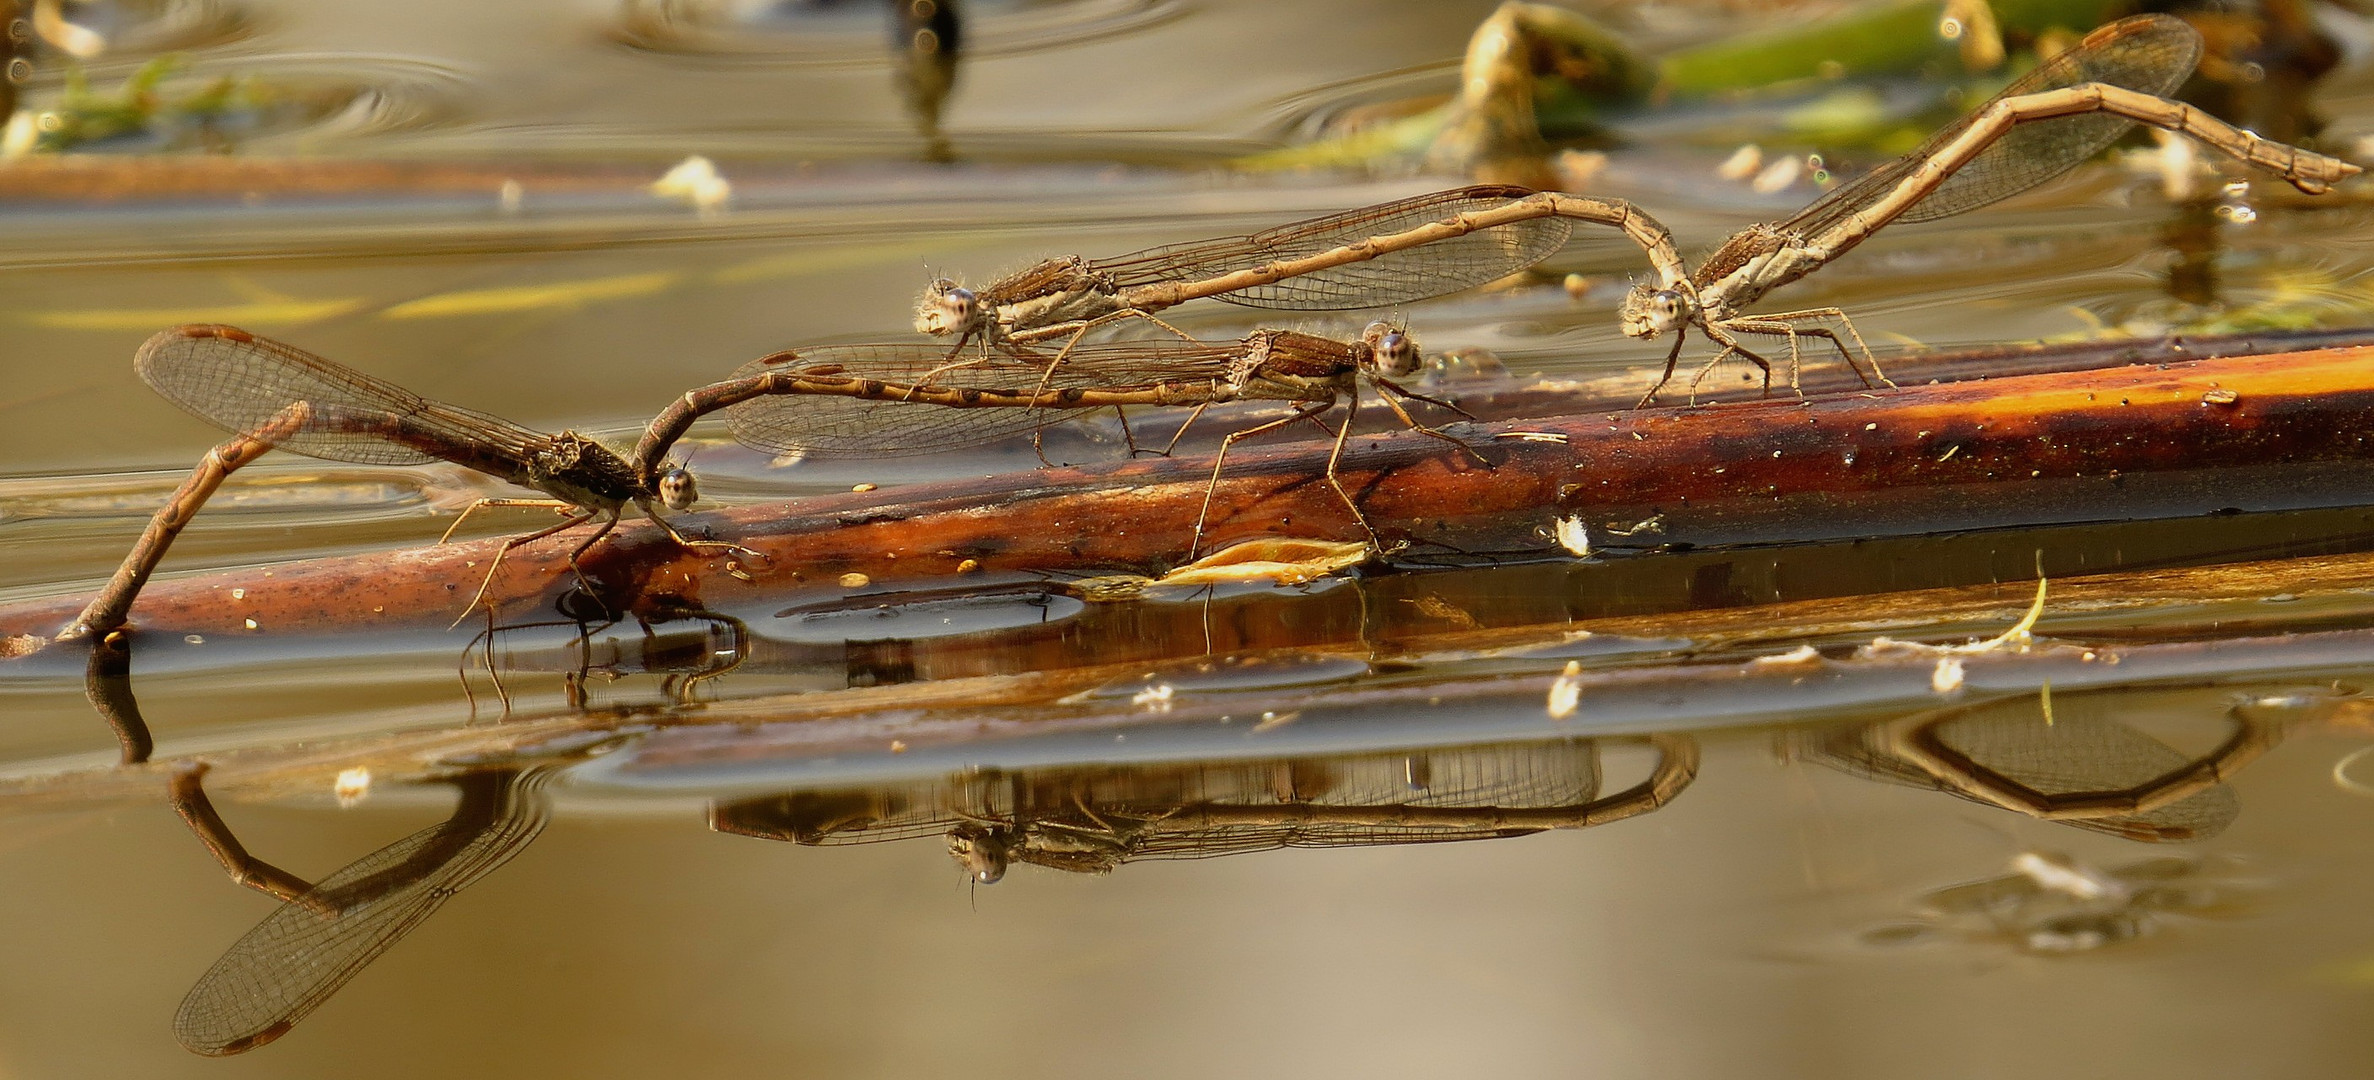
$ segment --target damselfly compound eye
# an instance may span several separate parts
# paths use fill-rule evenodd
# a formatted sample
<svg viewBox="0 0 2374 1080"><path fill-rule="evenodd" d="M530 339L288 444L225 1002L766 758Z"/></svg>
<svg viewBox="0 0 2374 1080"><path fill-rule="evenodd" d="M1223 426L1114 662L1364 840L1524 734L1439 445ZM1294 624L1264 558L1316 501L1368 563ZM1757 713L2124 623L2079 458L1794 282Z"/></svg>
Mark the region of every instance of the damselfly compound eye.
<svg viewBox="0 0 2374 1080"><path fill-rule="evenodd" d="M1376 364L1380 372L1388 376L1403 377L1415 374L1420 369L1420 351L1413 338L1404 331L1390 330L1377 339L1374 349Z"/></svg>
<svg viewBox="0 0 2374 1080"><path fill-rule="evenodd" d="M952 286L943 292L940 303L943 309L953 321L959 325L969 324L974 318L978 310L977 296L971 290Z"/></svg>
<svg viewBox="0 0 2374 1080"><path fill-rule="evenodd" d="M926 290L916 313L915 327L918 332L939 335L968 332L972 329L978 304L975 294L947 277L934 280Z"/></svg>
<svg viewBox="0 0 2374 1080"><path fill-rule="evenodd" d="M1001 880L1009 864L1008 843L996 830L960 827L949 833L949 848L951 856L963 867L970 878L977 884L993 884Z"/></svg>
<svg viewBox="0 0 2374 1080"><path fill-rule="evenodd" d="M658 481L658 491L664 505L673 510L685 510L698 499L697 485L693 476L688 470L678 467L671 467L662 472Z"/></svg>

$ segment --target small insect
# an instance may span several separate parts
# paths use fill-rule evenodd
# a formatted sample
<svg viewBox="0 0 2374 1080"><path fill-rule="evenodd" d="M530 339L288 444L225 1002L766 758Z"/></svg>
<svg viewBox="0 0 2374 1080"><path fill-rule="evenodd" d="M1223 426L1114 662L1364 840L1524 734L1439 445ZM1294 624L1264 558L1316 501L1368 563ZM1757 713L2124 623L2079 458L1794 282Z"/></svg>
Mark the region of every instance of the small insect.
<svg viewBox="0 0 2374 1080"><path fill-rule="evenodd" d="M1481 185L1441 191L1288 224L1252 234L1164 246L1095 261L1073 255L1044 261L974 291L945 278L932 282L919 303L915 326L920 333L958 338L951 359L976 338L989 350L1062 338L1078 341L1087 330L1114 319L1141 318L1192 299L1205 298L1270 310L1339 310L1387 307L1455 292L1525 270L1564 247L1575 220L1613 226L1643 248L1666 280L1682 280L1687 273L1665 227L1626 201L1543 191L1507 185Z"/></svg>
<svg viewBox="0 0 2374 1080"><path fill-rule="evenodd" d="M829 346L776 353L746 365L727 380L689 392L652 422L636 452L643 461L660 454L701 415L722 409L736 439L763 450L819 456L884 456L943 452L1044 428L1088 409L1135 406L1192 407L1187 424L1213 404L1256 399L1293 403L1289 415L1228 434L1216 456L1189 554L1196 551L1230 447L1247 438L1316 417L1342 403L1347 406L1324 475L1372 543L1376 535L1337 472L1365 383L1409 427L1484 460L1458 439L1416 421L1400 402L1411 399L1459 412L1455 405L1408 390L1397 381L1420 371L1418 346L1404 329L1380 321L1353 342L1284 330L1261 330L1234 342L1158 338L1071 346L1061 358L1036 353L949 360L942 349L921 343Z"/></svg>
<svg viewBox="0 0 2374 1080"><path fill-rule="evenodd" d="M693 475L673 462L655 461L649 469L576 432L541 433L493 416L425 399L393 384L279 342L229 326L192 324L161 331L142 345L135 358L136 371L153 389L182 408L237 436L212 451L154 518L103 591L55 639L63 641L109 632L124 623L136 596L175 538L230 473L273 448L335 461L396 465L448 461L547 493L545 500L486 499L471 506L549 506L573 512L560 524L505 542L463 616L483 599L503 556L514 548L601 517L603 522L567 558L582 584L577 558L615 527L625 506L633 504L686 548L749 552L730 543L687 539L657 514L658 505L681 511L698 498Z"/></svg>
<svg viewBox="0 0 2374 1080"><path fill-rule="evenodd" d="M1772 291L1828 264L1892 222L1927 222L1982 207L2053 180L2094 156L2139 122L2192 137L2315 195L2361 170L2347 162L2260 138L2178 102L2163 100L2193 71L2202 50L2201 36L2186 23L2168 15L2139 15L2105 26L2016 81L1976 110L1936 133L1919 148L1823 196L1784 222L1755 225L1732 236L1685 278L1634 287L1618 309L1621 332L1644 340L1675 333L1662 375L1641 402L1645 406L1671 378L1688 328L1693 327L1723 347L1691 382L1735 354L1771 374L1770 362L1741 343L1737 335L1770 335L1788 341L1791 388L1797 388L1801 337L1823 338L1853 369L1857 352L1874 377L1888 381L1850 321L1837 307L1748 315L1743 310ZM1836 332L1822 322L1836 324L1856 346L1851 354Z"/></svg>

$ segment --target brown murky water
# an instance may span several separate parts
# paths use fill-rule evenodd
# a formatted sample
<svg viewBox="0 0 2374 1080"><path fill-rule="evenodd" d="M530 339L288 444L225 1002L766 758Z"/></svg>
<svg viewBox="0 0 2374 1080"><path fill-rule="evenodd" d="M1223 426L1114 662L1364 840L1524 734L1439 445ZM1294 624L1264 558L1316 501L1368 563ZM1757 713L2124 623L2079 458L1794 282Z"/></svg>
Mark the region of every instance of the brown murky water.
<svg viewBox="0 0 2374 1080"><path fill-rule="evenodd" d="M335 638L143 643L130 685L165 765L120 772L75 660L0 677L0 1069L23 1075L1352 1075L2341 1075L2368 1057L2374 992L2374 761L2368 758L2369 511L2348 497L2266 512L1384 573L1103 601L1058 583L786 603L651 626ZM23 198L0 210L0 303L10 378L0 396L0 599L87 593L216 434L141 387L126 361L144 336L175 321L237 322L448 400L545 428L626 434L681 390L785 344L903 338L918 287L940 272L982 279L1051 252L1115 253L1430 190L1440 177L1233 176L1218 167L1348 103L1448 88L1465 35L1492 4L974 3L965 60L942 124L957 160L931 165L893 87L876 5L805 6L617 4L167 6L191 76L246 71L333 102L247 138L242 152L390 160L489 178L335 197ZM1933 344L2047 338L2197 319L2202 277L2173 271L2171 212L2149 183L2100 165L2004 208L1883 235L1787 296L1853 310L1867 335ZM238 476L172 552L168 573L428 543L490 483L454 468L374 469L277 456ZM1402 311L1430 349L1489 348L1518 374L1600 375L1661 357L1611 332L1631 249L1585 237L1550 264L1602 282L1577 301L1551 277ZM2363 323L2374 214L2351 200L2212 226L2217 303ZM1030 468L1027 445L885 463L770 463L705 431L694 443L710 496L747 502ZM1607 190L1646 202L1695 249L1810 198L1704 182L1719 152L1616 150ZM224 1061L176 1045L180 1003L268 1017L279 994L319 985L288 941L360 971L278 1042ZM169 774L202 758L205 791L251 855L340 896L335 918L237 886L174 811ZM638 187L690 153L713 155L736 188L728 210L704 215ZM1873 644L1985 640L2018 621L2041 564L2056 597L2025 652ZM2374 131L2374 82L2345 70L2323 97L2342 142ZM1188 307L1176 322L1203 337L1235 337L1261 322L1243 309ZM1073 459L1113 453L1095 430L1049 440ZM369 789L341 810L333 778L359 767ZM102 85L138 58L95 62Z"/></svg>

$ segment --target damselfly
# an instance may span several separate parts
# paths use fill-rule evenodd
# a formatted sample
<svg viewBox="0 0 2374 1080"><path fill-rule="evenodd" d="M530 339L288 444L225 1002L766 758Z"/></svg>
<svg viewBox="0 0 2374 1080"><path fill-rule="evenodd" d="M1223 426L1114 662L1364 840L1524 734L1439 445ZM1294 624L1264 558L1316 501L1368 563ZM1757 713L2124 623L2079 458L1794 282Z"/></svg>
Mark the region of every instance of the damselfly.
<svg viewBox="0 0 2374 1080"><path fill-rule="evenodd" d="M2138 122L2198 139L2247 164L2275 173L2307 193L2320 193L2361 169L2346 162L2257 137L2178 102L2162 99L2192 72L2202 49L2200 35L2171 15L2141 15L2097 29L2072 49L2055 56L1913 151L1829 193L1785 221L1753 226L1732 236L1685 279L1635 287L1619 309L1622 332L1648 340L1671 330L1676 336L1661 377L1641 403L1646 404L1673 374L1687 328L1694 326L1723 348L1692 382L1732 355L1745 357L1770 375L1770 361L1745 347L1736 334L1771 335L1789 342L1791 387L1797 387L1801 335L1825 339L1852 368L1856 357L1824 321L1843 329L1875 376L1886 377L1842 310L1827 307L1750 316L1742 310L1768 293L1824 266L1890 223L1935 220L1990 204L2052 180L2092 157Z"/></svg>
<svg viewBox="0 0 2374 1080"><path fill-rule="evenodd" d="M1295 406L1286 416L1227 434L1216 456L1189 556L1197 548L1230 447L1247 438L1317 417L1342 402L1347 406L1323 475L1373 542L1375 533L1337 473L1365 382L1408 427L1472 454L1465 443L1413 419L1401 401L1417 400L1457 411L1451 404L1409 390L1395 381L1418 372L1419 350L1405 330L1375 322L1354 342L1283 330L1259 330L1238 342L1159 338L1073 345L1060 360L1030 352L950 360L942 349L918 343L825 346L773 354L746 365L727 380L689 392L653 421L635 453L653 461L701 415L722 409L737 440L765 450L825 457L936 453L1040 429L1088 409L1135 406L1192 407L1189 424L1210 405L1245 400L1281 401Z"/></svg>
<svg viewBox="0 0 2374 1080"><path fill-rule="evenodd" d="M1442 191L1285 225L1252 234L1158 247L1097 261L1075 256L1046 260L975 291L943 278L926 289L915 320L918 332L958 338L957 350L976 337L987 347L1078 337L1090 327L1118 318L1141 317L1199 297L1271 310L1339 310L1383 307L1447 294L1527 269L1565 246L1574 220L1614 226L1645 250L1663 282L1685 281L1687 272L1664 226L1624 200L1583 196L1504 185L1482 185Z"/></svg>
<svg viewBox="0 0 2374 1080"><path fill-rule="evenodd" d="M616 525L626 504L634 504L685 547L742 550L728 543L688 540L658 516L654 503L681 510L698 498L692 475L672 462L654 461L648 469L575 432L541 433L489 415L425 399L384 380L344 367L303 350L229 326L192 324L161 331L141 346L134 364L144 382L185 410L237 436L214 449L157 514L103 591L56 637L59 641L106 633L123 623L138 592L181 530L231 472L276 448L323 459L388 465L449 461L551 495L547 500L488 499L473 505L546 506L573 511L563 523L505 542L470 605L482 600L503 555L521 545L604 516L595 533L570 553L569 566L584 580L576 559Z"/></svg>

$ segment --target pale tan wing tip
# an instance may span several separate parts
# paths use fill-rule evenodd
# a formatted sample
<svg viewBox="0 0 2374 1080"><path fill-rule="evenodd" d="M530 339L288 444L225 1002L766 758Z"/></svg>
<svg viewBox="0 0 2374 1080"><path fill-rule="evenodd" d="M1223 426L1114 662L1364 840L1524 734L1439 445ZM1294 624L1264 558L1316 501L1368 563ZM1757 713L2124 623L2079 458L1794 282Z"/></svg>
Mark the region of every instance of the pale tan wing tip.
<svg viewBox="0 0 2374 1080"><path fill-rule="evenodd" d="M135 352L134 368L146 380L159 355L176 344L205 339L219 339L239 343L252 343L255 336L233 326L208 323L184 323L160 330L145 340Z"/></svg>

